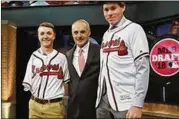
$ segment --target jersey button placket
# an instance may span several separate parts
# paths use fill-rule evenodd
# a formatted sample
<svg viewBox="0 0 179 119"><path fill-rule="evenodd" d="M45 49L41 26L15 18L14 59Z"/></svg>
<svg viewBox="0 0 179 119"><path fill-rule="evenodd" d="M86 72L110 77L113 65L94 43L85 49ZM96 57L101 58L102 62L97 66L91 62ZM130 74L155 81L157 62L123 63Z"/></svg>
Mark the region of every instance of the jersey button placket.
<svg viewBox="0 0 179 119"><path fill-rule="evenodd" d="M48 65L48 64L49 60L48 62L49 59L47 55L45 59L45 64Z"/></svg>

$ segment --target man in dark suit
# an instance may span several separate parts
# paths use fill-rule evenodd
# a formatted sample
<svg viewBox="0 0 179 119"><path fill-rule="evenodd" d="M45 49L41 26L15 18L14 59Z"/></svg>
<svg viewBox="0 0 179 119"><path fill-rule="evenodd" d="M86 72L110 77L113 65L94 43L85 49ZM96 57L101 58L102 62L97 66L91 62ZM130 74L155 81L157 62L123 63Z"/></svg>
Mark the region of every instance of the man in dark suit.
<svg viewBox="0 0 179 119"><path fill-rule="evenodd" d="M69 99L67 109L67 118L70 119L95 119L96 117L96 112L95 105L97 94L98 79L100 68L100 49L99 45L94 44L89 41L90 31L90 27L88 22L82 19L75 21L72 25L72 34L75 45L73 48L66 53L67 57L70 75L69 92Z"/></svg>

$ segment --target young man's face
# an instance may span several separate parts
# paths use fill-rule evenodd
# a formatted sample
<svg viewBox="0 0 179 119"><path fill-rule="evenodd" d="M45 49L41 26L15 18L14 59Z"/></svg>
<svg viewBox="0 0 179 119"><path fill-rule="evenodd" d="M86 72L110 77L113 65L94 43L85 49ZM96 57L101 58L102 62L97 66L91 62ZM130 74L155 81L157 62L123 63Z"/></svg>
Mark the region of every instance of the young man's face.
<svg viewBox="0 0 179 119"><path fill-rule="evenodd" d="M125 5L122 7L120 6L116 3L105 3L103 6L103 10L104 16L108 23L112 25L115 25L116 24L122 19L124 11L125 11Z"/></svg>
<svg viewBox="0 0 179 119"><path fill-rule="evenodd" d="M73 24L72 27L72 35L75 43L78 47L82 47L88 42L90 34L90 31L87 25L88 24L86 24L83 22L77 22Z"/></svg>
<svg viewBox="0 0 179 119"><path fill-rule="evenodd" d="M43 47L48 48L52 48L53 46L53 42L55 38L55 34L52 28L47 27L43 26L40 26L38 29L38 37L42 48Z"/></svg>

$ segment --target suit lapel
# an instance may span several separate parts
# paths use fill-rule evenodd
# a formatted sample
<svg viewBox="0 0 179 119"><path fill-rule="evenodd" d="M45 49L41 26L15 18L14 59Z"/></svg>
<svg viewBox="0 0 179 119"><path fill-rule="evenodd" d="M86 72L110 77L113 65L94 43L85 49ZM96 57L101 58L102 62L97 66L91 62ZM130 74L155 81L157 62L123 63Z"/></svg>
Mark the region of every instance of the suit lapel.
<svg viewBox="0 0 179 119"><path fill-rule="evenodd" d="M90 41L90 44L88 52L87 60L83 71L81 77L85 71L86 72L87 69L90 64L91 60L92 60L94 55L95 55L95 52L93 52L93 45Z"/></svg>
<svg viewBox="0 0 179 119"><path fill-rule="evenodd" d="M73 60L74 52L76 48L76 45L75 48L74 46L70 52L69 59L70 60L69 64L70 66L68 67L72 68L71 71L72 69L72 73L73 71L78 78L79 76L73 64Z"/></svg>

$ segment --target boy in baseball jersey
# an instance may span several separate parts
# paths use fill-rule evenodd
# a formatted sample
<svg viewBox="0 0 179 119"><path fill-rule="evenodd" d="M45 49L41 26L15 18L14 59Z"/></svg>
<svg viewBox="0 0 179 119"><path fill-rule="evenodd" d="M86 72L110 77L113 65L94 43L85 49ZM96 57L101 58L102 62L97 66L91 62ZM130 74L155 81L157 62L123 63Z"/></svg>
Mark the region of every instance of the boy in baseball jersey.
<svg viewBox="0 0 179 119"><path fill-rule="evenodd" d="M64 83L69 81L69 74L66 56L61 53L57 52L53 47L53 42L55 38L55 29L53 24L46 22L42 22L44 23L41 23L38 29L38 36L40 43L41 47L35 51L33 52L27 65L26 73L24 79L23 84L25 92L26 91L30 91L32 95L30 100L29 103L29 118L63 118L65 117L64 112L64 103L63 99L64 95Z"/></svg>
<svg viewBox="0 0 179 119"><path fill-rule="evenodd" d="M133 22L125 18L123 14L125 10L125 6L124 2L114 1L106 1L103 5L103 10L104 16L107 21L110 25L108 30L104 33L103 40L101 45L100 58L101 59L100 64L100 73L98 85L98 94L96 103L97 111L97 118L111 118L111 114L115 118L141 118L142 114L142 109L144 101L148 87L149 75L149 51L147 39L144 31L140 25Z"/></svg>

